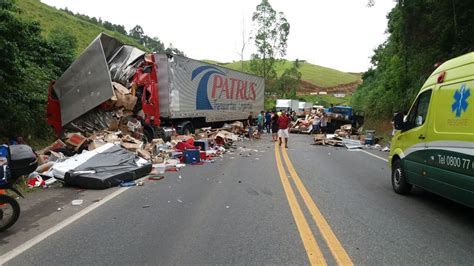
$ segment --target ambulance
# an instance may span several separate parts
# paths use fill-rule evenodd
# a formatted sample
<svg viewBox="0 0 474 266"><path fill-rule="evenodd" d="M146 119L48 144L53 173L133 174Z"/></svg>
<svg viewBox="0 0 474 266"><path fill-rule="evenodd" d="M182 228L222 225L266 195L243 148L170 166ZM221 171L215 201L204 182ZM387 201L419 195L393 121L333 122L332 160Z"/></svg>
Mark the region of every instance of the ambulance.
<svg viewBox="0 0 474 266"><path fill-rule="evenodd" d="M400 194L405 194L409 193L413 185L470 207L474 209L474 95L474 52L449 60L435 70L424 84L406 116L394 116L394 121L396 132L392 140L391 151L389 157L389 164L392 170L391 180L394 191Z"/></svg>

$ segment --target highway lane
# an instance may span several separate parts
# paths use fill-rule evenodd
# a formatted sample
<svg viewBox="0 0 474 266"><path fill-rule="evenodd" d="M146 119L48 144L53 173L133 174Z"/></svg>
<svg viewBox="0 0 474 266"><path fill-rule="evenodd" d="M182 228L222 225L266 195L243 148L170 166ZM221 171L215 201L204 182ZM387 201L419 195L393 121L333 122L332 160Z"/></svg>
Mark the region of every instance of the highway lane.
<svg viewBox="0 0 474 266"><path fill-rule="evenodd" d="M228 154L214 163L200 166L190 166L177 173L167 173L164 180L146 182L145 186L131 188L9 261L7 265L48 264L52 265L67 264L246 264L254 263L293 264L361 264L365 265L396 264L471 264L474 256L471 243L474 235L473 212L474 211L418 189L410 196L399 196L391 190L389 169L385 161L358 151L348 151L343 148L325 147L311 145L311 137L306 135L291 135L288 151L281 150L270 142L267 135L260 141L239 143L245 148Z"/></svg>

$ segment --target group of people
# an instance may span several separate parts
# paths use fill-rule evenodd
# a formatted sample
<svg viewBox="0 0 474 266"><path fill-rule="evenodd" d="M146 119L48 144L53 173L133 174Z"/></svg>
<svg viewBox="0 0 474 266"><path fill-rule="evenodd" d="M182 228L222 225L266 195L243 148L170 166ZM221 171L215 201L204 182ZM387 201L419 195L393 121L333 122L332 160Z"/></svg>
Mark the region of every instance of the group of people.
<svg viewBox="0 0 474 266"><path fill-rule="evenodd" d="M284 143L286 148L288 148L289 130L290 125L292 118L290 114L285 111L279 112L261 111L258 115L256 121L257 131L254 138L260 138L264 131L268 133L272 132L272 141L278 141L280 146ZM255 120L253 117L253 113L251 112L246 122L246 126L249 131L249 138L251 141L254 137Z"/></svg>
<svg viewBox="0 0 474 266"><path fill-rule="evenodd" d="M313 116L312 131L311 133L314 134L326 134L327 130L328 120L328 116L323 112L315 112Z"/></svg>

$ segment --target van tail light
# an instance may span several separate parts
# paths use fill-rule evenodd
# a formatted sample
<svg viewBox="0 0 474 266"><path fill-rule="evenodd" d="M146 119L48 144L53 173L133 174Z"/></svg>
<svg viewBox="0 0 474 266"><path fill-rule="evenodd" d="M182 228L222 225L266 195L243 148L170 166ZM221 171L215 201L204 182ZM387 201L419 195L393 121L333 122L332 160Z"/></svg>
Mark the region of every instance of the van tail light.
<svg viewBox="0 0 474 266"><path fill-rule="evenodd" d="M446 72L444 71L440 73L437 79L437 83L443 83L445 79Z"/></svg>

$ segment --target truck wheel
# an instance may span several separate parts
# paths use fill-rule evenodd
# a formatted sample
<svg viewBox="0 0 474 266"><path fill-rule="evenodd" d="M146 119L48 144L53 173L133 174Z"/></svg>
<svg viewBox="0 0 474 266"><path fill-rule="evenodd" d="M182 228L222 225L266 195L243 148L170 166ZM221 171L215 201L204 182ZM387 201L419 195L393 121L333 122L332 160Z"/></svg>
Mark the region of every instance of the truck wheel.
<svg viewBox="0 0 474 266"><path fill-rule="evenodd" d="M185 125L182 131L183 133L183 135L188 135L192 134L192 129L190 125L188 124L186 125Z"/></svg>
<svg viewBox="0 0 474 266"><path fill-rule="evenodd" d="M392 178L391 176L393 190L397 193L400 194L407 194L411 191L412 187L412 185L407 182L406 178L406 174L399 159L395 159L397 160L393 163L392 170Z"/></svg>

